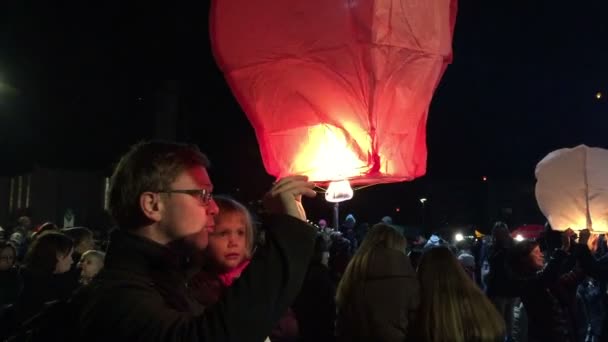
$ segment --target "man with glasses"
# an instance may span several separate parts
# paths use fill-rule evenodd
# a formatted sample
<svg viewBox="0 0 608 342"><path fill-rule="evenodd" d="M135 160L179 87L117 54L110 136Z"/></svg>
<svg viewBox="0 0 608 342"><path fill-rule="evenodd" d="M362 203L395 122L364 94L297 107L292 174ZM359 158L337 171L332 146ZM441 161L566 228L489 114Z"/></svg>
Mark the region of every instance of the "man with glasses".
<svg viewBox="0 0 608 342"><path fill-rule="evenodd" d="M305 214L300 201L302 196L315 196L314 185L301 176L288 177L275 183L265 198L266 209L272 214L266 220L266 244L258 249L248 268L217 305L203 309L190 295L183 271L182 259L169 245L193 234L213 231L218 208L212 197L213 185L207 172L208 160L195 146L163 142L146 142L135 145L119 162L112 177L110 193L110 210L120 228L113 233L107 252L104 269L91 284L76 295L72 302L76 316L76 339L91 341L263 341L298 293L313 251L315 230L306 223ZM207 234L199 234L198 245L206 245Z"/></svg>

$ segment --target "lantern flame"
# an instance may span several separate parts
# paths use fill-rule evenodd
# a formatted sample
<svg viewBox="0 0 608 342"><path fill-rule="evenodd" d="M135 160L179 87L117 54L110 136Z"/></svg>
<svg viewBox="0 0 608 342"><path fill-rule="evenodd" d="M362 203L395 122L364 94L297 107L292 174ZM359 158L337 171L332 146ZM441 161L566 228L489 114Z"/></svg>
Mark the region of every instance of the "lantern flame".
<svg viewBox="0 0 608 342"><path fill-rule="evenodd" d="M352 199L354 194L354 192L350 184L347 180L342 180L340 181L336 181L330 182L329 186L325 194L325 198L328 202L337 203Z"/></svg>
<svg viewBox="0 0 608 342"><path fill-rule="evenodd" d="M368 154L371 149L371 140L368 134L360 128L347 125L343 129L327 124L320 124L308 128L308 138L303 142L295 161L292 173L307 175L311 181L334 181L352 178L363 174L368 171Z"/></svg>

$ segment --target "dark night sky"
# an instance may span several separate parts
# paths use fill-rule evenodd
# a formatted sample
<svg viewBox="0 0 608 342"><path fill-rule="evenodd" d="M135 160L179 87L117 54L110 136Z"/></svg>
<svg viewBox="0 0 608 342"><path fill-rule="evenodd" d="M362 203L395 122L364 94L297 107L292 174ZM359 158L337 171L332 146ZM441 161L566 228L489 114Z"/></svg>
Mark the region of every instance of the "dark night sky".
<svg viewBox="0 0 608 342"><path fill-rule="evenodd" d="M61 1L52 3L24 1L4 1L0 6L0 80L17 88L16 94L0 93L0 174L9 175L36 165L107 170L129 144L155 134L150 113L155 109L155 93L166 79L180 80L180 113L185 123L180 138L198 143L215 164L213 175L228 188L245 187L251 178L267 185L252 128L234 100L212 58L208 36L208 2L194 4L182 2L165 7L147 2L115 2ZM608 148L606 133L608 121L608 3L604 0L562 1L470 1L460 1L454 45L454 63L448 68L431 106L428 125L429 162L427 179L477 179L484 175L497 179L532 179L535 164L551 150L581 143ZM601 100L594 98L598 91L605 93Z"/></svg>

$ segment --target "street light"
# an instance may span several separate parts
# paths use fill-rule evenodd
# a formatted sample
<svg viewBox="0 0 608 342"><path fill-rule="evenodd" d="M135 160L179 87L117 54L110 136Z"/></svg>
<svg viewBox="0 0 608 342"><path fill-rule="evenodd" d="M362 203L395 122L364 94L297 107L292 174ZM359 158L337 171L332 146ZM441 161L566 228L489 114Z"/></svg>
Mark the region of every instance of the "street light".
<svg viewBox="0 0 608 342"><path fill-rule="evenodd" d="M428 200L427 198L423 197L424 198L420 198L419 200L422 206L422 227L423 230L426 229L426 218L425 205Z"/></svg>

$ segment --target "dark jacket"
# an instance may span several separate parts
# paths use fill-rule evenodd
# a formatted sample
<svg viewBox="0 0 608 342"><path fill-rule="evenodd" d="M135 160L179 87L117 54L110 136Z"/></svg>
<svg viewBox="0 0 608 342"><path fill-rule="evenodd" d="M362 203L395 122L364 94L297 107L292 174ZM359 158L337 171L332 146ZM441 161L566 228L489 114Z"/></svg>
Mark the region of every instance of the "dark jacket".
<svg viewBox="0 0 608 342"><path fill-rule="evenodd" d="M338 309L336 328L338 341L375 341L379 342L392 341L404 341L408 333L409 323L415 316L419 303L419 283L415 272L408 257L404 253L391 249L380 249L371 256L365 281L359 284L352 284L353 290L345 306Z"/></svg>
<svg viewBox="0 0 608 342"><path fill-rule="evenodd" d="M0 306L11 304L15 304L20 293L22 289L23 285L22 279L18 269L14 267L7 270L0 271Z"/></svg>
<svg viewBox="0 0 608 342"><path fill-rule="evenodd" d="M320 262L313 262L309 267L308 271L300 292L295 301L292 307L297 319L300 337L302 342L330 342L334 340L334 326L336 317L335 288L330 276L329 269Z"/></svg>
<svg viewBox="0 0 608 342"><path fill-rule="evenodd" d="M75 296L72 303L77 309L77 340L96 341L263 341L297 294L312 254L315 235L314 228L297 219L283 215L271 217L267 220L266 244L258 249L254 258L235 284L227 290L219 302L205 310L192 296L187 286L184 274L180 272L179 259L169 248L122 231L115 232L108 248L104 269L89 286Z"/></svg>
<svg viewBox="0 0 608 342"><path fill-rule="evenodd" d="M508 273L507 269L508 265L508 255L509 251L508 248L502 247L491 247L488 258L490 270L486 280L487 291L487 296L491 298L498 297L504 297L508 298L517 296L509 285L508 278Z"/></svg>
<svg viewBox="0 0 608 342"><path fill-rule="evenodd" d="M69 298L79 285L77 281L66 272L62 274L41 275L31 272L27 268L23 268L21 272L23 279L23 289L19 297L15 306L16 310L16 322L23 323L39 313L51 303Z"/></svg>

